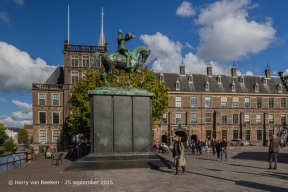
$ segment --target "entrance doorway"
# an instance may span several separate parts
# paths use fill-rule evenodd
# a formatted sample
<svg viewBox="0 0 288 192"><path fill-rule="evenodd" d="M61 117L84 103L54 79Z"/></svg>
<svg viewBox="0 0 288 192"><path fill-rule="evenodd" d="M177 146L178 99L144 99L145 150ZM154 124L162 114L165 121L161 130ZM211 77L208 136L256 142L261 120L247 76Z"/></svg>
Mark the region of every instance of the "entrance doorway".
<svg viewBox="0 0 288 192"><path fill-rule="evenodd" d="M183 131L176 131L175 134L181 137L181 142L182 142L186 143L187 139L187 134Z"/></svg>
<svg viewBox="0 0 288 192"><path fill-rule="evenodd" d="M169 138L167 134L163 135L161 137L161 142L164 143L168 144L168 138Z"/></svg>
<svg viewBox="0 0 288 192"><path fill-rule="evenodd" d="M192 136L191 134L191 140L194 140L195 144L197 141L197 135L193 134Z"/></svg>

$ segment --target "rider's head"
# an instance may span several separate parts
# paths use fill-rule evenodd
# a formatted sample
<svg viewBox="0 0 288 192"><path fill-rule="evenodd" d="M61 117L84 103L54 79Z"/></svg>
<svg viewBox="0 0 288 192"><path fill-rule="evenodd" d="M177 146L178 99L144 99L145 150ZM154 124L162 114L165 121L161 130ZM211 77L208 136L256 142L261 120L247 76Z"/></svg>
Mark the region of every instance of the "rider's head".
<svg viewBox="0 0 288 192"><path fill-rule="evenodd" d="M123 33L121 29L119 30L118 31L118 35L122 35L122 33Z"/></svg>

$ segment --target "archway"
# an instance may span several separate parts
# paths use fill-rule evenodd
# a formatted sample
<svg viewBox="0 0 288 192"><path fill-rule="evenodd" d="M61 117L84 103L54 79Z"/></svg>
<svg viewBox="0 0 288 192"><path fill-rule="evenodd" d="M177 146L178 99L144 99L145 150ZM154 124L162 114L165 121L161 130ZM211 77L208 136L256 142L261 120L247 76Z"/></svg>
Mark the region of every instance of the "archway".
<svg viewBox="0 0 288 192"><path fill-rule="evenodd" d="M193 134L192 136L191 134L191 140L194 140L195 144L197 141L197 135Z"/></svg>
<svg viewBox="0 0 288 192"><path fill-rule="evenodd" d="M176 131L175 134L181 137L181 142L182 142L186 143L187 139L187 134L183 131Z"/></svg>
<svg viewBox="0 0 288 192"><path fill-rule="evenodd" d="M161 142L168 144L168 138L169 138L167 134L163 135L161 137Z"/></svg>

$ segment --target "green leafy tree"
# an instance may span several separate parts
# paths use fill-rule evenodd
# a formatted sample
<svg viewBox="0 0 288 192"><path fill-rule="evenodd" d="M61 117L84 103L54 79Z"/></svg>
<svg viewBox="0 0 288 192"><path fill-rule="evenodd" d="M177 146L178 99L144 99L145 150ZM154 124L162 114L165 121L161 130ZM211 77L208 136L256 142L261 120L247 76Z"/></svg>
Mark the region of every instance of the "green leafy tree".
<svg viewBox="0 0 288 192"><path fill-rule="evenodd" d="M4 124L0 123L0 145L2 146L5 140L7 140L9 138L6 133L5 130Z"/></svg>
<svg viewBox="0 0 288 192"><path fill-rule="evenodd" d="M4 146L6 150L11 150L16 147L16 144L10 139L9 139L5 141L3 145Z"/></svg>
<svg viewBox="0 0 288 192"><path fill-rule="evenodd" d="M23 129L20 129L18 132L18 139L19 143L27 143L28 139L28 134L27 130Z"/></svg>
<svg viewBox="0 0 288 192"><path fill-rule="evenodd" d="M33 136L31 136L30 138L30 142L32 145L33 141Z"/></svg>
<svg viewBox="0 0 288 192"><path fill-rule="evenodd" d="M96 87L106 87L102 76L104 69L102 66L99 72L95 71L88 71L86 75L86 79L81 78L74 84L71 90L71 97L69 98L68 105L69 109L72 113L69 117L68 123L70 134L85 134L90 132L90 104L89 100L88 91L93 89ZM158 80L156 74L152 71L146 67L141 70L144 74L146 80L141 84L142 77L141 74L133 74L131 83L133 87L141 89L146 89L147 91L155 93L155 96L152 100L152 117L153 123L163 117L161 116L169 109L169 98L168 94L169 88L165 86L165 83ZM119 76L120 80L119 85L116 81L114 77L107 76L107 80L112 87L122 87L127 85L129 74L123 71L115 70L112 72L118 76Z"/></svg>

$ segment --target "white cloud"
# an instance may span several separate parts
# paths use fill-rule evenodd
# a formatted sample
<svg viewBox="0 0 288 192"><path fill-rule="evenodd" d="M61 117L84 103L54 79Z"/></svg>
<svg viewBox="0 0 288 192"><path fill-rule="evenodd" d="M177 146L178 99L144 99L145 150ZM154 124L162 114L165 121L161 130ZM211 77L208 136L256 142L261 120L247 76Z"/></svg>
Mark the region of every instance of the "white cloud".
<svg viewBox="0 0 288 192"><path fill-rule="evenodd" d="M283 74L285 76L287 76L288 74L288 69L286 69Z"/></svg>
<svg viewBox="0 0 288 192"><path fill-rule="evenodd" d="M247 10L258 6L255 4L249 7L251 1L247 0L235 0L229 1L223 0L208 5L206 8L202 9L197 19L194 20L194 23L199 26L200 43L198 47L197 56L202 59L211 59L216 60L219 62L225 62L244 58L249 56L249 54L257 53L265 49L276 39L275 35L276 31L272 26L272 21L269 17L264 23L258 23L255 21L247 21L248 15Z"/></svg>
<svg viewBox="0 0 288 192"><path fill-rule="evenodd" d="M4 12L0 12L0 20L1 20L6 23L9 23L10 22L8 13Z"/></svg>
<svg viewBox="0 0 288 192"><path fill-rule="evenodd" d="M8 103L8 101L6 99L2 98L0 98L0 102Z"/></svg>
<svg viewBox="0 0 288 192"><path fill-rule="evenodd" d="M1 81L0 87L0 91L4 91L15 90L19 91L24 90L31 90L32 83L43 83L51 74L54 70L56 66L51 66L47 65L45 61L40 58L33 60L28 53L20 50L15 47L4 42L0 42L0 83Z"/></svg>
<svg viewBox="0 0 288 192"><path fill-rule="evenodd" d="M195 11L192 7L192 4L189 2L183 1L180 7L178 7L176 11L176 15L178 15L184 17L190 17L194 15L195 15Z"/></svg>
<svg viewBox="0 0 288 192"><path fill-rule="evenodd" d="M20 127L20 128L24 126L24 123L28 124L32 124L32 116L33 118L32 109L32 104L30 104L16 100L12 100L12 104L13 103L20 108L20 110L12 113L12 117L10 117L6 115L1 115L0 118L0 122L4 124L6 128L7 127Z"/></svg>
<svg viewBox="0 0 288 192"><path fill-rule="evenodd" d="M242 75L253 75L253 72L249 71L247 71L247 72Z"/></svg>
<svg viewBox="0 0 288 192"><path fill-rule="evenodd" d="M195 48L187 42L185 43L185 47L192 49L196 50L195 49Z"/></svg>
<svg viewBox="0 0 288 192"><path fill-rule="evenodd" d="M196 55L191 52L187 53L183 58L181 54L181 50L184 46L179 42L174 42L167 37L158 32L154 35L141 35L140 38L143 42L151 51L151 55L148 57L147 62L153 62L153 70L157 72L163 71L166 72L179 72L179 68L182 58L185 65L186 73L190 72L195 73L205 73L207 65L204 60L199 59ZM229 73L229 69L223 67L216 62L210 62L213 68L214 74L219 73Z"/></svg>
<svg viewBox="0 0 288 192"><path fill-rule="evenodd" d="M23 5L24 4L24 0L15 0L13 1L17 4Z"/></svg>

